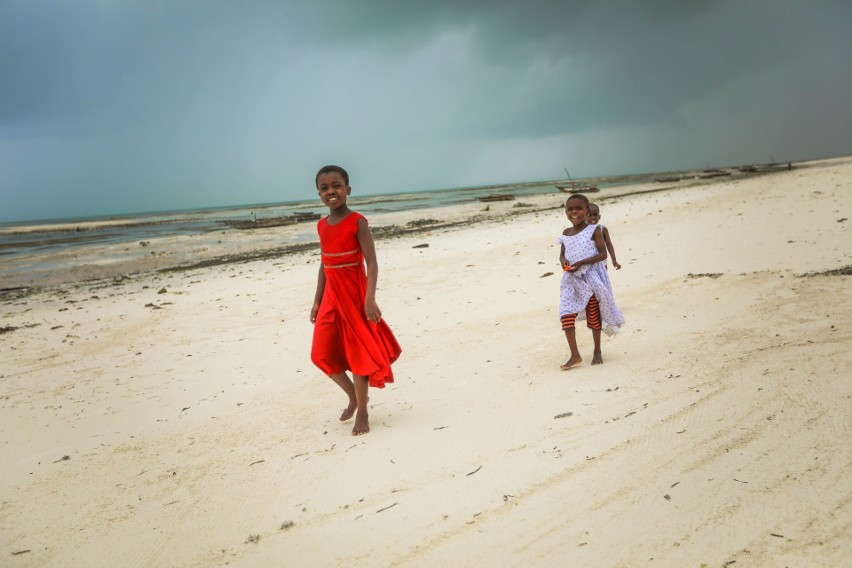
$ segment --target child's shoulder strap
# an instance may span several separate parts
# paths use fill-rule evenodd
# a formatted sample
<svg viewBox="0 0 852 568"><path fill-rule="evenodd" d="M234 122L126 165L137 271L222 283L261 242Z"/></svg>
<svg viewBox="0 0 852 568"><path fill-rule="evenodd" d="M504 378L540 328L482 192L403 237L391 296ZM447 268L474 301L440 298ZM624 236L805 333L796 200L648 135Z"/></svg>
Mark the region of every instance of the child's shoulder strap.
<svg viewBox="0 0 852 568"><path fill-rule="evenodd" d="M596 224L594 225L590 225L588 226L592 228L592 230L589 235L590 240L594 240L594 236L596 231L600 228L601 230L601 234L603 234L603 227L600 225Z"/></svg>

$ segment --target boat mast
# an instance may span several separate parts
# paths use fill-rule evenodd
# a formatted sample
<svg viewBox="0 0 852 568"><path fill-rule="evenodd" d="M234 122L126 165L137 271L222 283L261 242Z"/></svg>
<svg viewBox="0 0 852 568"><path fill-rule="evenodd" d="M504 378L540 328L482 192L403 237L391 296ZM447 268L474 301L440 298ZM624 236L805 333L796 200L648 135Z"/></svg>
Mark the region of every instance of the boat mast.
<svg viewBox="0 0 852 568"><path fill-rule="evenodd" d="M572 188L576 188L576 183L571 177L569 171L564 166L563 168L566 174L570 184Z"/></svg>

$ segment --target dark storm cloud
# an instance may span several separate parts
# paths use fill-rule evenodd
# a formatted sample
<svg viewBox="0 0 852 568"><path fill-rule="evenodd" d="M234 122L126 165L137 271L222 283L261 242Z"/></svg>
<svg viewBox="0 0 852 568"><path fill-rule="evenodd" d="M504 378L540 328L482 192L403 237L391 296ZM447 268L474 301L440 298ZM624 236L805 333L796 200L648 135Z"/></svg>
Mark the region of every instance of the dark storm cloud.
<svg viewBox="0 0 852 568"><path fill-rule="evenodd" d="M229 25L228 14L221 11L189 11L187 3L166 4L122 3L101 5L89 3L18 3L19 11L11 18L12 3L0 4L0 70L9 80L0 93L0 117L5 127L31 123L61 124L71 122L97 128L88 122L105 116L132 124L141 116L167 109L170 102L202 95L215 99L222 92L218 88L234 84L243 62L237 59L242 41L240 25Z"/></svg>
<svg viewBox="0 0 852 568"><path fill-rule="evenodd" d="M388 41L400 49L447 28L470 29L478 57L485 64L505 69L507 77L525 78L525 71L544 62L551 73L536 76L535 89L509 83L494 87L493 99L504 100L513 111L500 119L491 112L481 117L471 117L472 125L486 135L546 135L620 124L677 122L677 106L732 81L783 64L813 40L810 20L827 27L826 36L840 37L850 20L828 12L824 18L813 18L813 7L772 2L664 1L640 2L567 2L538 0L529 2L442 2L412 3L374 2L361 3L341 2L314 16L335 30L328 36L339 41Z"/></svg>
<svg viewBox="0 0 852 568"><path fill-rule="evenodd" d="M313 169L325 161L342 161L359 173L359 182L373 193L558 177L566 164L583 175L748 162L767 158L802 159L850 152L852 76L850 72L852 3L827 0L807 3L754 0L610 2L578 1L454 1L404 2L384 0L293 2L38 2L0 1L0 175L6 219L95 212L219 205L310 197ZM42 211L50 204L63 204L54 211Z"/></svg>

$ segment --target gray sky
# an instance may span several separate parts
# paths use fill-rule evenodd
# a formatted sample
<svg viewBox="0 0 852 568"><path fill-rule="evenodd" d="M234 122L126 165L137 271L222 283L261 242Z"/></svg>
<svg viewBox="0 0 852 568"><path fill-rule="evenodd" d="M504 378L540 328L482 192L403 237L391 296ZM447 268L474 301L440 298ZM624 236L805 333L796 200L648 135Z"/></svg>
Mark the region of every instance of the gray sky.
<svg viewBox="0 0 852 568"><path fill-rule="evenodd" d="M0 221L23 220L259 203L313 198L315 171L333 162L349 169L354 193L371 194L562 178L566 167L575 177L807 159L852 154L852 3L847 0L631 0L615 1L387 0L239 1L86 0L66 1L0 0Z"/></svg>

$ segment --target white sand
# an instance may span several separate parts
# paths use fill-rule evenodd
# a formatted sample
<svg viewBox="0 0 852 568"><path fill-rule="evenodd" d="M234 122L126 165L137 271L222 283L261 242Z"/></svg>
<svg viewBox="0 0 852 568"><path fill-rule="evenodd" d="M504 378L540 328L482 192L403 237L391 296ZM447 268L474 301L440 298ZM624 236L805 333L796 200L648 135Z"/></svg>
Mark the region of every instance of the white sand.
<svg viewBox="0 0 852 568"><path fill-rule="evenodd" d="M603 339L604 365L591 367L591 333L577 330L584 365L565 373L558 370L569 352L558 322L557 237L566 223L558 194L538 199L558 208L379 242L379 305L403 347L395 386L371 392L371 434L351 438L351 424L336 421L346 399L309 361L311 325L308 319L318 265L315 253L53 290L4 303L0 345L0 566L464 566L731 566L841 566L852 558L852 354L852 286L847 275L800 277L852 263L852 158L801 164L792 171L615 199L597 198L624 269L609 272L627 323L620 337Z"/></svg>

